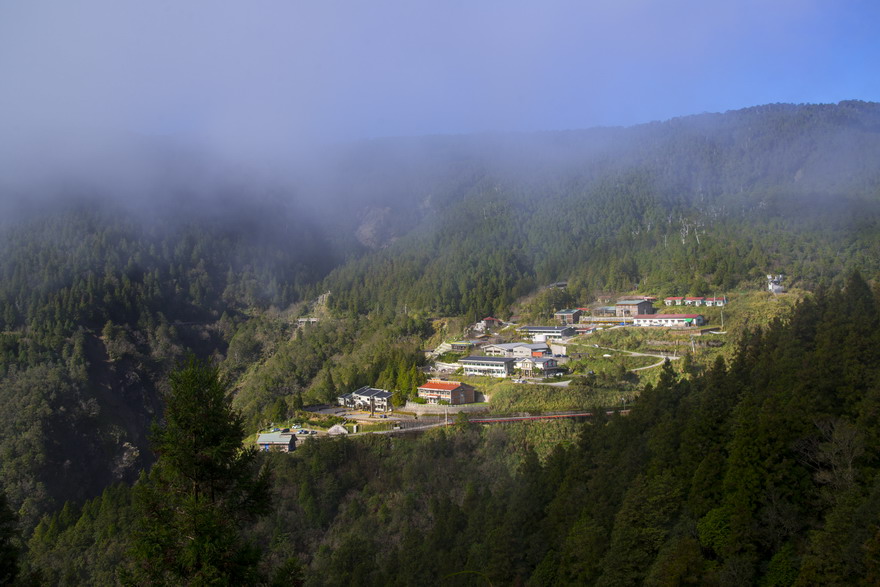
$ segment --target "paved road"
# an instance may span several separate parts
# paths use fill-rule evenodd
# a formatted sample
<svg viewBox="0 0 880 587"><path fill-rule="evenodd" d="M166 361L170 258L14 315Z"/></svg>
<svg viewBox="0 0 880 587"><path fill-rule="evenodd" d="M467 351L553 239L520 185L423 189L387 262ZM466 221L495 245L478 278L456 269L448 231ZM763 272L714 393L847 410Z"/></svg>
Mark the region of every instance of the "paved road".
<svg viewBox="0 0 880 587"><path fill-rule="evenodd" d="M566 387L570 384L571 380L565 380L563 381L547 383L535 382L529 381L528 383L545 385L549 386L558 387Z"/></svg>
<svg viewBox="0 0 880 587"><path fill-rule="evenodd" d="M630 371L634 372L654 368L662 365L666 362L667 357L665 357L658 362L644 367L635 368ZM671 360L676 360L680 357L668 357ZM646 356L651 356L649 355L643 355Z"/></svg>
<svg viewBox="0 0 880 587"><path fill-rule="evenodd" d="M655 353L645 353L612 348L608 347L593 347L605 350L609 350L622 353L626 353L631 356L639 356L654 357L660 359L659 362L643 367L631 369L632 372L654 368L662 365L667 359L673 360L677 360L681 357L675 356L671 356Z"/></svg>
<svg viewBox="0 0 880 587"><path fill-rule="evenodd" d="M642 356L659 358L658 362L647 366L631 369L630 372L635 372L655 368L663 365L666 359L677 360L681 357L675 356L670 356L654 353L645 353L607 347L593 347L602 350L608 350L627 354L630 356ZM526 382L530 384L536 384L557 387L567 387L571 380L567 380L559 382L545 383L527 380Z"/></svg>
<svg viewBox="0 0 880 587"><path fill-rule="evenodd" d="M551 412L533 415L482 416L469 418L472 423L481 424L490 424L542 420L592 417L594 413L590 411L582 411ZM363 432L347 435L351 436L357 436L371 434L395 434L421 432L429 429L453 425L452 421L446 422L442 420L439 422L399 429ZM605 413L610 416L615 413L628 416L630 410L608 409Z"/></svg>

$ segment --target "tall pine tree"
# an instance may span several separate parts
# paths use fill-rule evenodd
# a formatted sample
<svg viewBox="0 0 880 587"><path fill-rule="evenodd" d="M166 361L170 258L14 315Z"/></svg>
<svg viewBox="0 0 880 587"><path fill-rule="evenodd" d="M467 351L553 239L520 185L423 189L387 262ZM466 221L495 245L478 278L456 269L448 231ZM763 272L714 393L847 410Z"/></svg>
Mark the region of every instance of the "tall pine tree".
<svg viewBox="0 0 880 587"><path fill-rule="evenodd" d="M256 568L261 553L243 538L240 530L243 522L269 512L269 478L265 471L257 472L256 449L242 447L244 433L242 417L231 408L230 397L217 369L190 357L182 368L170 374L171 392L166 396L165 423L154 427L151 442L158 459L149 475L144 475L136 487L135 498L140 517L132 551L135 561L130 578L133 582L166 585L246 585L258 582Z"/></svg>

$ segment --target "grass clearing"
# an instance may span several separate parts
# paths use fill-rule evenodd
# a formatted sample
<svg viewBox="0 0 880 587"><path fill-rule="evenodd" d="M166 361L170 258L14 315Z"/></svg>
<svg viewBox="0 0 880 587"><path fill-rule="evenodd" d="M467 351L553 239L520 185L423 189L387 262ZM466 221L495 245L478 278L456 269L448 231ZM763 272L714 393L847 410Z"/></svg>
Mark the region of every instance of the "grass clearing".
<svg viewBox="0 0 880 587"><path fill-rule="evenodd" d="M624 399L629 404L638 394L638 390L632 386L608 387L589 387L575 386L559 387L540 385L514 384L508 387L500 388L492 397L492 412L502 414L527 413L537 413L547 411L559 411L614 407L623 406Z"/></svg>

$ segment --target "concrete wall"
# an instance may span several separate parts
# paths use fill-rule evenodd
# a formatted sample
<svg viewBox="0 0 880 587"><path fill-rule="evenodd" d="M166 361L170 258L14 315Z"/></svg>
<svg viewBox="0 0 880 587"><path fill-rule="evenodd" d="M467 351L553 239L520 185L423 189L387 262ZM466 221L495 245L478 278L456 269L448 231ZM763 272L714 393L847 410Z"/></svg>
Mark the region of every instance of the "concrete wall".
<svg viewBox="0 0 880 587"><path fill-rule="evenodd" d="M450 406L427 404L419 404L408 401L402 411L415 413L420 415L424 414L441 415L445 413L454 414L460 412L477 412L488 411L489 407L485 405L479 405L467 404L454 406ZM482 398L482 394L476 393L478 399Z"/></svg>

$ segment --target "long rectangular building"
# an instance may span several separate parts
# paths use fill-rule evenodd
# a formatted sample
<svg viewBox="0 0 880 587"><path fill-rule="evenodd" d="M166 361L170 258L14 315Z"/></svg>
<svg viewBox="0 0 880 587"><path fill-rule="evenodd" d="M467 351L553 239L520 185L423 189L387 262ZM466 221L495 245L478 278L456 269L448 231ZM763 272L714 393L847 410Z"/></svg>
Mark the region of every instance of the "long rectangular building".
<svg viewBox="0 0 880 587"><path fill-rule="evenodd" d="M289 432L285 433L279 432L271 432L269 433L262 433L258 435L257 443L261 451L268 452L274 450L285 452L290 452L294 450L295 446L295 439Z"/></svg>
<svg viewBox="0 0 880 587"><path fill-rule="evenodd" d="M643 314L634 316L634 326L641 326L668 327L683 327L702 326L705 322L704 316L697 314Z"/></svg>
<svg viewBox="0 0 880 587"><path fill-rule="evenodd" d="M474 376L507 377L513 373L513 367L515 359L512 357L472 356L459 359L459 363L463 369L465 375Z"/></svg>
<svg viewBox="0 0 880 587"><path fill-rule="evenodd" d="M522 332L531 337L534 342L542 342L574 336L576 332L574 328L570 326L524 326L517 329Z"/></svg>
<svg viewBox="0 0 880 587"><path fill-rule="evenodd" d="M519 342L517 343L502 343L487 345L483 347L483 351L490 356L522 357L533 356L542 356L550 354L550 347L545 343L525 343Z"/></svg>

